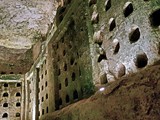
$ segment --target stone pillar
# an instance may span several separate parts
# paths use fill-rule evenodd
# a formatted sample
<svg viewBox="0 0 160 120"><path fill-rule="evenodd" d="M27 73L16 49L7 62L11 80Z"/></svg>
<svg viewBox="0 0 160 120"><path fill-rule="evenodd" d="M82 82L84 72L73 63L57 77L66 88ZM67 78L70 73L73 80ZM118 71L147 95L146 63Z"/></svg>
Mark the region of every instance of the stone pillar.
<svg viewBox="0 0 160 120"><path fill-rule="evenodd" d="M32 116L32 120L38 120L38 87L39 73L39 68L36 68L36 70L34 74L34 83L33 81L34 86L33 91L34 89L34 96L30 96L33 97L33 111L31 112L33 112Z"/></svg>
<svg viewBox="0 0 160 120"><path fill-rule="evenodd" d="M26 76L25 78L25 91L24 89L25 93L24 91L25 95L25 120L28 120L29 116L29 82Z"/></svg>
<svg viewBox="0 0 160 120"><path fill-rule="evenodd" d="M21 83L22 87L22 92L21 105L21 120L25 120L25 75L24 78L23 78Z"/></svg>

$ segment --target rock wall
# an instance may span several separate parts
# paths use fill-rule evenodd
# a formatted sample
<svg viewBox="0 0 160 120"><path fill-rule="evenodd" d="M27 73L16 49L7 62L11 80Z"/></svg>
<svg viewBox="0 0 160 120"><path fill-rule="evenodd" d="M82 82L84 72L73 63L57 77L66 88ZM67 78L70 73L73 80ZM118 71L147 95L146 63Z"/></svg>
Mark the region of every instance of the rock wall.
<svg viewBox="0 0 160 120"><path fill-rule="evenodd" d="M23 119L24 113L23 108L24 110L24 91L23 80L21 79L17 80L17 79L12 80L8 79L13 77L9 76L4 76L6 77L2 77L6 79L1 79L0 82L0 89L1 93L0 98L0 108L1 106L0 111L1 115L0 119L4 120L7 119L12 119L19 120Z"/></svg>
<svg viewBox="0 0 160 120"><path fill-rule="evenodd" d="M92 70L90 54L88 33L87 31L85 12L85 2L81 1L71 1L67 2L69 7L62 12L64 12L62 21L59 21L58 25L55 31L52 29L47 36L46 41L40 54L37 59L34 63L29 72L27 72L25 77L26 81L26 110L25 108L26 118L24 119L40 119L47 114L63 108L82 99L82 98L86 97L92 93L94 88L92 81ZM59 20L60 15L57 11L56 19Z"/></svg>
<svg viewBox="0 0 160 120"><path fill-rule="evenodd" d="M58 7L58 3L56 1L52 0L35 0L37 1L31 0L26 1L16 0L18 1L10 0L1 0L0 3L0 51L1 49L0 58L0 70L1 68L0 73L4 73L8 74L13 73L17 74L21 73L25 74L31 67L33 63L39 55L43 41L45 40L49 30L50 30L52 25L53 25L57 7Z"/></svg>
<svg viewBox="0 0 160 120"><path fill-rule="evenodd" d="M92 56L94 79L94 84L104 84L115 80L125 75L134 73L145 67L152 65L159 61L160 57L159 56L159 43L160 43L159 39L160 31L159 27L160 23L159 22L160 10L159 6L160 4L158 0L149 1L141 0L132 0L128 1L126 0L122 0L118 2L115 0L103 0L99 1L93 0L88 0L88 6L90 18L90 32L92 39Z"/></svg>
<svg viewBox="0 0 160 120"><path fill-rule="evenodd" d="M61 110L53 113L51 113L43 117L41 120L94 120L129 120L159 120L160 116L159 106L160 102L160 83L159 81L160 77L159 73L160 71L160 67L159 65L157 66L153 66L146 69L140 70L138 74L134 74L124 77L123 77L119 80L108 84L108 85L104 87L104 91L98 91L91 97L89 99L80 101Z"/></svg>

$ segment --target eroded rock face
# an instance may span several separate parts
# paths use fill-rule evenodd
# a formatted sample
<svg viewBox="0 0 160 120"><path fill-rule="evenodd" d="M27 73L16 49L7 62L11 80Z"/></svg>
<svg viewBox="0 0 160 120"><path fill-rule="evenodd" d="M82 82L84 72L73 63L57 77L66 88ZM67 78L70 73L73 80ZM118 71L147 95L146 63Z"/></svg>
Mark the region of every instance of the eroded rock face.
<svg viewBox="0 0 160 120"><path fill-rule="evenodd" d="M100 61L105 58L107 62L109 70L104 70L102 73L104 72L113 78L119 78L126 75L138 72L140 70L156 63L160 60L159 51L159 46L160 42L159 38L160 32L160 12L159 3L156 1L137 1L139 0L129 1L121 0L118 5L116 0L104 0L97 2L88 5L89 12L88 13L90 16L91 24L88 30L92 29L94 30L89 32L92 34L92 42L93 46L91 49L93 66L93 74L94 72L93 80L95 84L101 83L101 74L99 74L100 70L107 65L103 64L99 65ZM97 52L97 49L103 49L105 56L99 56L100 52ZM92 24L92 20L95 20L94 24ZM99 19L91 19L96 17Z"/></svg>
<svg viewBox="0 0 160 120"><path fill-rule="evenodd" d="M57 2L53 0L52 1L48 0L36 0L38 1L30 0L25 1L19 0L1 0L0 3L0 47L1 51L0 56L0 65L4 67L5 69L1 68L1 70L7 73L11 72L16 72L16 69L21 69L22 67L22 72L26 72L29 68L33 62L33 58L32 51L34 45L39 41L45 40L46 38L47 33L51 26L51 23L53 23L55 14L56 14ZM13 69L9 67L7 67L11 65L14 66ZM39 49L37 49L37 51L39 50L41 45L39 45Z"/></svg>
<svg viewBox="0 0 160 120"><path fill-rule="evenodd" d="M160 76L159 71L160 73L160 66L153 66L136 74L131 75L118 80L118 81L113 82L107 86L106 86L104 91L98 91L92 96L89 99L81 101L65 108L61 110L48 115L44 116L42 120L115 120L113 119L122 120L159 120L160 116L159 109L160 99L160 81L159 83Z"/></svg>

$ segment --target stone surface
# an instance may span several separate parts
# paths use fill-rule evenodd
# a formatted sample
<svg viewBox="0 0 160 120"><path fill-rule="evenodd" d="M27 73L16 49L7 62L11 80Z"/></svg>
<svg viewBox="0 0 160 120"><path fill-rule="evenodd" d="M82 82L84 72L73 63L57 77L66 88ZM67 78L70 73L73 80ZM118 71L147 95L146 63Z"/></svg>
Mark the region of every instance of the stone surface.
<svg viewBox="0 0 160 120"><path fill-rule="evenodd" d="M67 107L61 110L48 115L43 117L41 120L94 120L112 120L116 119L121 120L154 120L159 120L160 116L159 109L160 99L160 81L159 83L160 76L159 74L160 70L160 66L153 66L149 68L141 71L137 74L134 74L123 78L117 81L113 82L105 87L104 91L98 91L92 96L89 99L83 100Z"/></svg>
<svg viewBox="0 0 160 120"><path fill-rule="evenodd" d="M131 74L137 72L142 68L147 67L156 63L160 60L159 51L160 36L159 23L160 19L159 18L159 5L160 5L158 0L150 1L144 1L132 0L130 1L122 0L117 4L117 0L103 0L96 2L93 7L88 7L89 11L88 13L91 20L93 11L96 11L99 15L99 22L93 25L91 24L88 28L89 32L94 36L91 43L93 47L91 47L92 59L92 63L94 63L93 68L94 77L93 78L94 83L98 83L99 73L101 69L100 67L104 65L98 66L99 62L95 56L99 56L97 51L96 51L98 47L96 43L100 42L99 47L103 48L106 55L107 60L113 62L108 62L109 70L105 72L117 77L117 65L122 63L125 67L125 75ZM140 66L138 68L136 63L135 65L135 60L137 55L141 54L141 50L146 55L145 59L139 57L137 61L139 61ZM96 31L102 31L103 35L102 37L95 33L99 33Z"/></svg>
<svg viewBox="0 0 160 120"><path fill-rule="evenodd" d="M0 58L1 71L8 72L13 72L17 73L16 69L20 69L20 72L26 72L30 67L33 62L33 56L35 55L32 55L33 47L37 42L37 41L41 41L46 39L46 36L51 26L51 23L53 23L54 17L56 13L57 4L56 1L44 0L29 0L25 1L19 0L13 1L15 0L1 0L0 3L0 47L1 51ZM13 69L8 65L14 66L14 69Z"/></svg>

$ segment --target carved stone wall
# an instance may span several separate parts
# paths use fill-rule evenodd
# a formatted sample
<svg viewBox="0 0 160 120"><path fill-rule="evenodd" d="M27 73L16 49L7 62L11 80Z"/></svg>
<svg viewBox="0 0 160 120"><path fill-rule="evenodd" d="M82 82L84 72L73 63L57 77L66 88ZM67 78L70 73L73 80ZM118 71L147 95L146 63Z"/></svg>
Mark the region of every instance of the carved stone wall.
<svg viewBox="0 0 160 120"><path fill-rule="evenodd" d="M159 1L157 0L152 1L138 0L122 0L117 2L116 0L103 0L99 1L93 0L88 1L90 19L91 23L90 27L94 30L90 31L92 35L92 47L93 57L92 61L94 64L93 68L94 78L94 83L99 84L104 84L115 80L125 75L137 72L142 69L151 65L156 64L160 60L159 51L159 46L160 42L159 38L160 32L159 28L160 22L160 17L159 19L160 14Z"/></svg>
<svg viewBox="0 0 160 120"><path fill-rule="evenodd" d="M2 120L9 119L20 120L22 119L23 111L22 109L24 108L22 98L23 94L22 89L22 81L20 80L0 80L0 100L1 98L0 103L0 112L1 114L0 119Z"/></svg>

